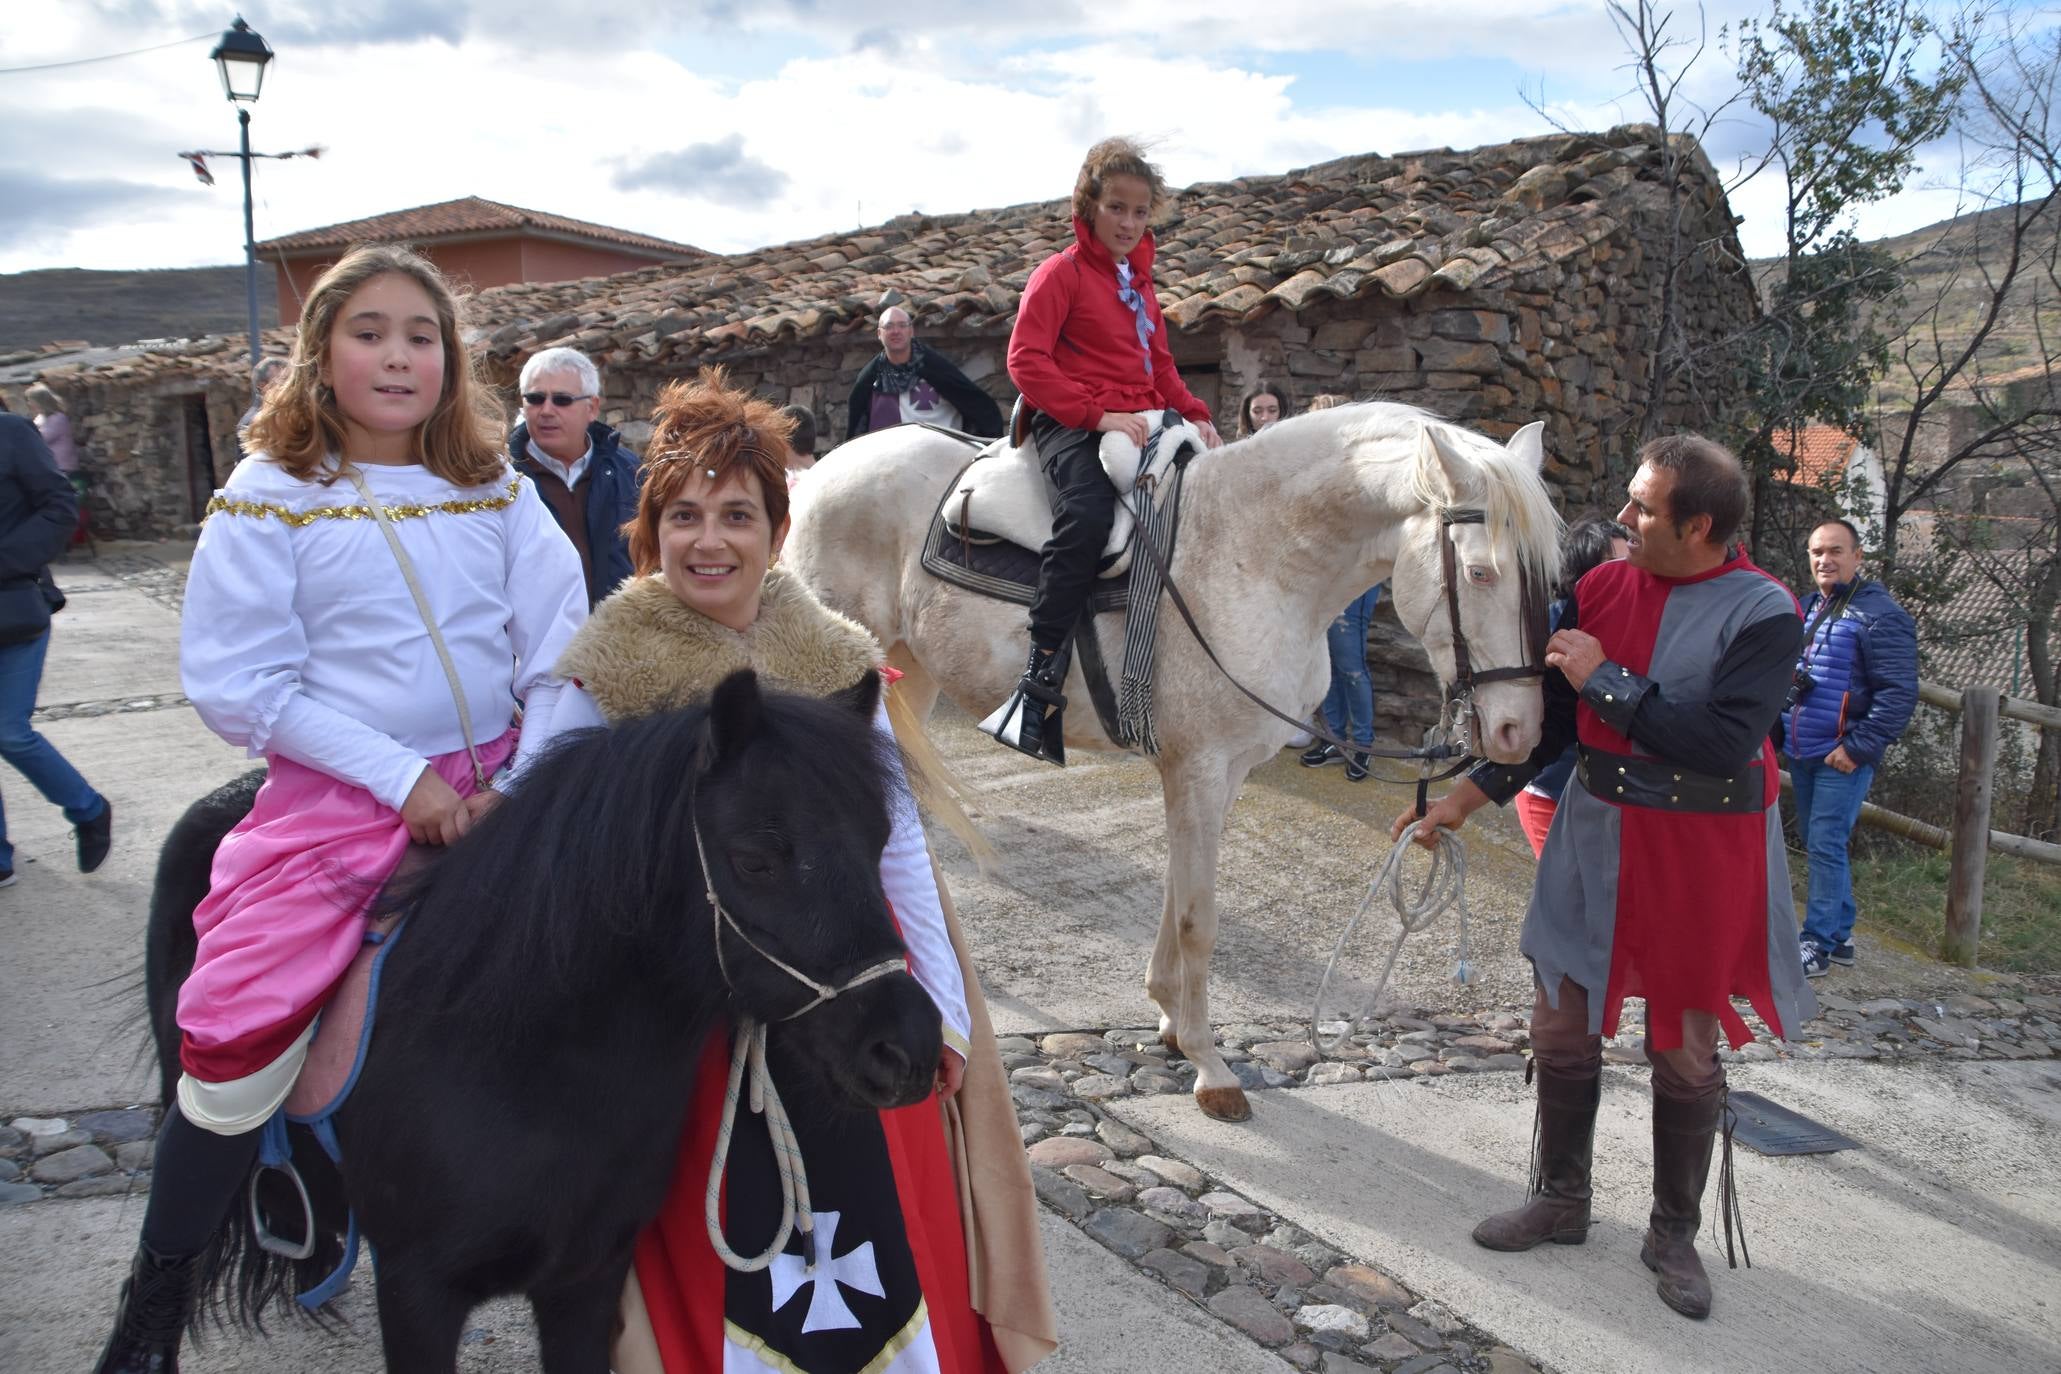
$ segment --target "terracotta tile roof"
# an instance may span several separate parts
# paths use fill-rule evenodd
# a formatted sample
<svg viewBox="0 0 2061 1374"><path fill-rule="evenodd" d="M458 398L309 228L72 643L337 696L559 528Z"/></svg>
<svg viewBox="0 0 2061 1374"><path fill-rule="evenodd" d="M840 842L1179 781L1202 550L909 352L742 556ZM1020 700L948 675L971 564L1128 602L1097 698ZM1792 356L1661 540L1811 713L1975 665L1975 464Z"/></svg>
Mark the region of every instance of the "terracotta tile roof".
<svg viewBox="0 0 2061 1374"><path fill-rule="evenodd" d="M1813 423L1797 431L1778 431L1773 437L1773 444L1779 455L1795 457L1796 465L1793 475L1784 479L1794 485L1821 486L1838 481L1844 475L1851 456L1860 441L1837 426Z"/></svg>
<svg viewBox="0 0 2061 1374"><path fill-rule="evenodd" d="M1196 185L1178 193L1157 231L1156 285L1173 328L1190 333L1332 298L1413 297L1436 288L1485 288L1582 253L1619 233L1643 190L1658 196L1659 134L1649 126L1626 126L1598 135L1552 135L1482 148L1348 157L1287 173ZM513 284L482 292L475 309L493 355L514 359L562 343L615 362L678 361L746 346L869 329L885 292L899 291L922 328L1007 329L1028 275L1042 259L1072 240L1063 199L960 214L903 216L876 226L678 267L652 269L587 283ZM1699 149L1689 142L1693 167L1705 178L1708 202L1722 208L1721 194Z"/></svg>
<svg viewBox="0 0 2061 1374"><path fill-rule="evenodd" d="M278 256L347 246L362 242L397 242L430 240L453 235L532 230L577 237L620 248L672 258L705 258L714 256L692 246L559 215L535 211L476 197L468 197L303 231L258 243L260 255Z"/></svg>
<svg viewBox="0 0 2061 1374"><path fill-rule="evenodd" d="M1490 289L1588 252L1625 231L1630 219L1662 213L1660 135L1649 125L1627 125L1599 134L1552 135L1478 148L1346 157L1284 174L1199 184L1178 193L1158 228L1155 281L1173 329L1190 334L1328 300L1409 299L1435 289ZM581 281L509 284L481 291L468 307L475 340L506 363L560 343L580 348L601 362L691 368L701 356L825 335L866 335L887 291L897 291L923 328L1005 333L1031 270L1072 238L1065 201L1051 201L947 215L906 215L872 227L766 248ZM226 374L238 368L241 350L229 341L201 341L179 356L115 362L127 384L174 369ZM1727 215L1719 181L1699 147L1685 137L1695 214ZM290 336L279 330L273 346L283 352Z"/></svg>

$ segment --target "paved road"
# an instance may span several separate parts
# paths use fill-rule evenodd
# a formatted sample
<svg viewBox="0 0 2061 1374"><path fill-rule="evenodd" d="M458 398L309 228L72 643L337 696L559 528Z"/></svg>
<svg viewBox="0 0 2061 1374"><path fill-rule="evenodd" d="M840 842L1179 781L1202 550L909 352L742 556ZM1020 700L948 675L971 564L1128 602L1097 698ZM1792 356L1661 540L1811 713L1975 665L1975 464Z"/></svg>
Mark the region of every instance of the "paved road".
<svg viewBox="0 0 2061 1374"><path fill-rule="evenodd" d="M1992 1356L2061 1368L2055 1301L2061 1074L2042 1064L1928 1079L1922 1103L1902 1112L1914 1081L1871 1064L1759 1070L1849 1132L1876 1132L1863 1162L1746 1164L1749 1215L1766 1259L1750 1279L1720 1274L1719 1347L1734 1352L1748 1294L1794 1316L1798 1305L1838 1311L1836 1349L1777 1322L1759 1368L1870 1369L1988 1368ZM175 654L181 551L133 545L60 571L73 602L60 618L41 700L54 717L41 728L117 803L116 850L100 874L77 875L62 818L4 776L21 883L0 893L0 1121L127 1105L148 1095L133 1014L142 920L158 839L189 800L249 766L178 703ZM1371 1085L1258 1094L1258 1119L1246 1130L1204 1124L1181 1096L1121 1106L1164 1155L1190 1162L1343 1250L1442 1300L1475 1326L1564 1371L1644 1368L1681 1342L1624 1252L1639 1208L1640 1127L1631 1079L1613 1088L1606 1146L1617 1183L1597 1245L1527 1268L1481 1260L1454 1214L1515 1193L1528 1118L1515 1074L1403 1088ZM941 851L1004 1032L1150 1025L1141 976L1156 926L1164 849L1155 776L1140 762L1089 757L1063 773L998 750L948 712L935 731L955 769L982 787L981 817L1001 856L987 873L949 843ZM1232 818L1220 890L1225 926L1215 965L1215 1022L1293 1020L1305 1014L1325 955L1361 891L1406 789L1344 782L1339 769L1301 770L1286 753L1253 776ZM134 1199L48 1200L0 1209L0 1369L76 1366L96 1340L140 1213ZM1068 1371L1168 1368L1284 1371L1288 1365L1050 1214L1046 1226L1068 1348L1054 1367ZM1402 1003L1462 1012L1523 1007L1529 977L1514 948L1531 858L1505 817L1469 830L1476 986L1454 987L1451 926L1409 943L1398 966L1394 996ZM190 1368L376 1369L368 1313L359 1306L355 1337L288 1335L268 1350L218 1340ZM1945 993L1981 982L1885 950L1835 981L1851 997L1913 987ZM527 1320L506 1305L482 1311L465 1369L529 1368ZM1933 1301L1892 1322L1883 1306L1890 1271L1942 1275ZM1354 970L1375 972L1392 928L1375 923L1353 945ZM1983 1234L1956 1242L1954 1217ZM1605 1295L1573 1321L1557 1313ZM1947 1360L1948 1341L1982 1356Z"/></svg>

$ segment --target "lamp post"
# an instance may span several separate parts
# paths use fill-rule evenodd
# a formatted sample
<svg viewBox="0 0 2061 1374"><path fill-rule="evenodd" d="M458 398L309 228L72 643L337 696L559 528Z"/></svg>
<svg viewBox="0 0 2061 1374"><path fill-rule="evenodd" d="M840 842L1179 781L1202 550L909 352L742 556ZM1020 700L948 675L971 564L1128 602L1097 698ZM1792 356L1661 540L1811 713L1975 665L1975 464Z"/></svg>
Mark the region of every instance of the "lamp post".
<svg viewBox="0 0 2061 1374"><path fill-rule="evenodd" d="M250 115L248 107L259 99L266 67L274 54L266 43L239 15L230 29L225 32L210 57L217 65L226 98L239 106L244 212L249 349L253 398L257 394L256 371L260 354L252 184L252 155L250 143Z"/></svg>

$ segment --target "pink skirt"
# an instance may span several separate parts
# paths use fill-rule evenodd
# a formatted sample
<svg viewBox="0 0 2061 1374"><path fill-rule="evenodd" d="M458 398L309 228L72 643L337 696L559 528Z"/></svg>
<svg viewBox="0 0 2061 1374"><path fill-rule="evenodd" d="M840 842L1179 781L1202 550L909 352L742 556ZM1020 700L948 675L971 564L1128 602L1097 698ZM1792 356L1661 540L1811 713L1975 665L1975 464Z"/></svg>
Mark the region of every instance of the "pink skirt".
<svg viewBox="0 0 2061 1374"><path fill-rule="evenodd" d="M193 913L198 946L194 969L180 991L177 1012L183 1070L203 1082L230 1083L264 1068L290 1047L319 1011L363 942L369 904L402 860L411 840L400 815L361 788L290 760L273 756L251 812L224 837L213 858L210 892ZM463 796L475 791L469 755L463 749L430 759L430 766ZM478 751L489 776L514 754L518 731L513 727Z"/></svg>

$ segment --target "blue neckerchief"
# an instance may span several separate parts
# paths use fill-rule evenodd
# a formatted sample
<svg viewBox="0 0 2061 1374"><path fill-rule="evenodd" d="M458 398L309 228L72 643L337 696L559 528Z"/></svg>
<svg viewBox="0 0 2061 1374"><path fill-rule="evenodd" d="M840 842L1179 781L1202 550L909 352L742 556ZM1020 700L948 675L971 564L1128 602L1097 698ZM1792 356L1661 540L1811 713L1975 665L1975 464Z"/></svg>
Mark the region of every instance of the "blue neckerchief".
<svg viewBox="0 0 2061 1374"><path fill-rule="evenodd" d="M1128 258L1117 261L1116 266L1119 287L1118 294L1120 301L1133 312L1138 340L1143 351L1146 374L1150 376L1153 370L1149 340L1156 327L1149 317L1143 296L1133 283L1133 271Z"/></svg>

